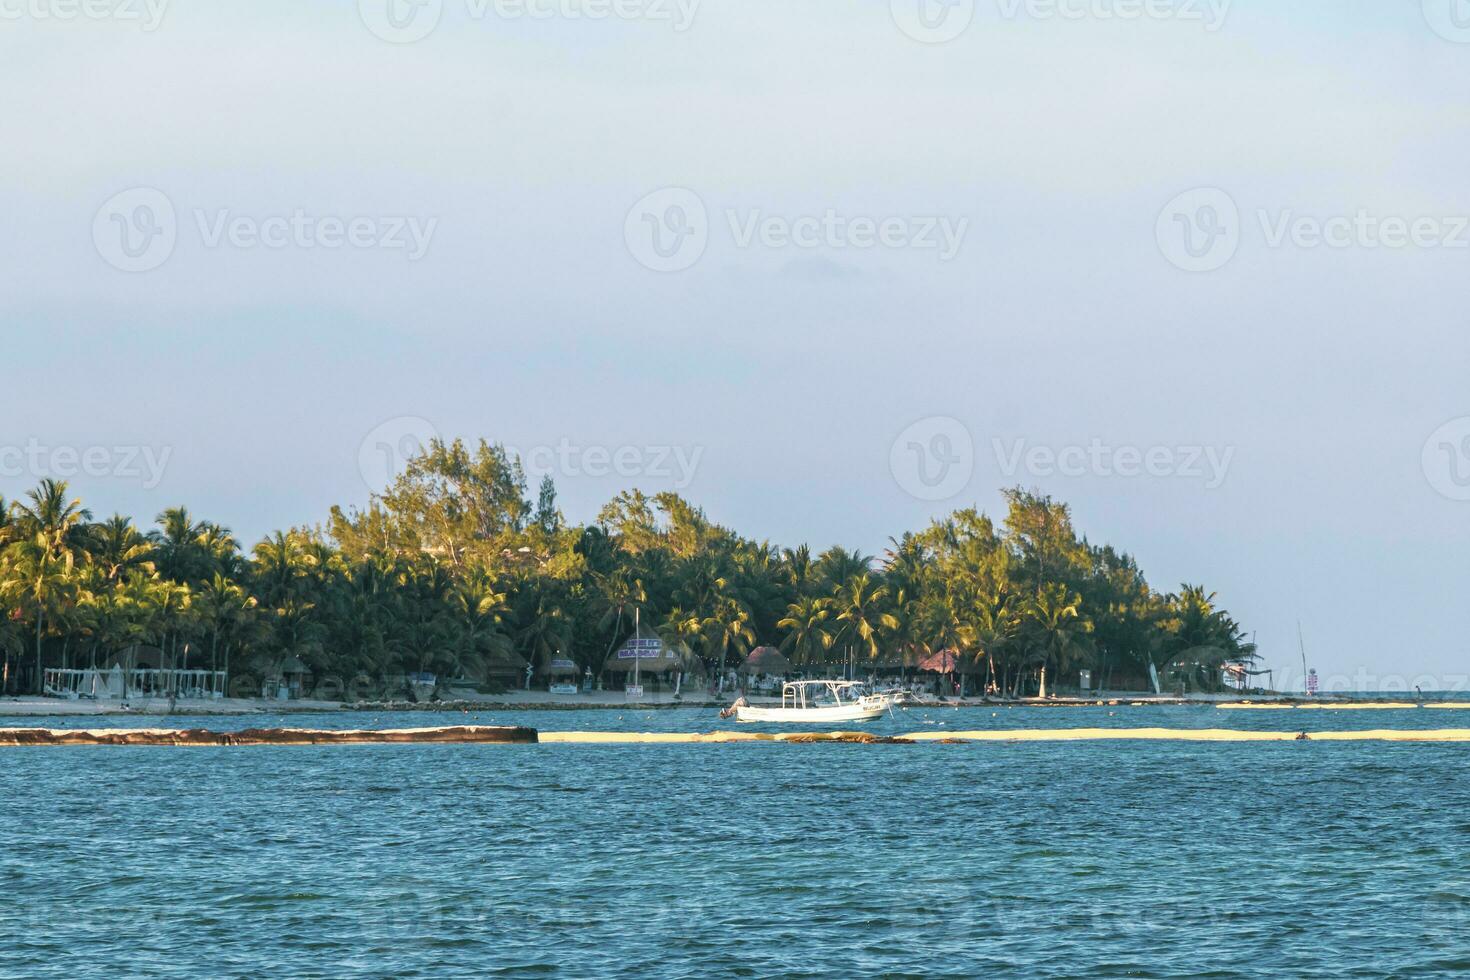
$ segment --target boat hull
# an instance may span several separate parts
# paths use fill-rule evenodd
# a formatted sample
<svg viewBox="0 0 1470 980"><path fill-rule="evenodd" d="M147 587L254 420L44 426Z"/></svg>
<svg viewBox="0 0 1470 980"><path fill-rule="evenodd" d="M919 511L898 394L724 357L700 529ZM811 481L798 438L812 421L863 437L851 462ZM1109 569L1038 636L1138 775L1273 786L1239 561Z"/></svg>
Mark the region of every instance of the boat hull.
<svg viewBox="0 0 1470 980"><path fill-rule="evenodd" d="M735 709L738 722L761 722L821 724L834 722L865 721L879 717L888 710L887 702L873 705L854 704L813 708L790 708L737 705Z"/></svg>

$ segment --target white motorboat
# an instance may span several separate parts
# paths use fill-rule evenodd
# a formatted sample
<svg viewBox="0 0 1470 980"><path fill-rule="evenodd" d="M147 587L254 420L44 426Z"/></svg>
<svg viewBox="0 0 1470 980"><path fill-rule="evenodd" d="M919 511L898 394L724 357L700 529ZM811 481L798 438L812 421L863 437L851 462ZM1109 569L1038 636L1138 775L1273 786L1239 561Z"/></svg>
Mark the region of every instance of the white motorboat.
<svg viewBox="0 0 1470 980"><path fill-rule="evenodd" d="M820 723L871 720L891 710L894 699L891 694L865 694L866 685L857 681L810 680L784 683L781 706L756 706L747 703L743 697L721 712L722 717L734 716L740 722Z"/></svg>

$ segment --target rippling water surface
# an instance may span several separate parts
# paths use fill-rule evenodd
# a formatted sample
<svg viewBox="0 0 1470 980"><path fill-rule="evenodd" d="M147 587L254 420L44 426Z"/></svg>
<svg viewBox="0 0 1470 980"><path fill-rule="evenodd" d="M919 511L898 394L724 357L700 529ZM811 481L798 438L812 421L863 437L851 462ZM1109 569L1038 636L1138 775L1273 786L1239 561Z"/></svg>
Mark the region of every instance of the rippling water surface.
<svg viewBox="0 0 1470 980"><path fill-rule="evenodd" d="M33 748L0 751L0 976L664 976L1426 976L1470 971L1470 746L1453 744L1096 742L955 745L383 746L208 748ZM1470 726L1456 711L1268 712L1120 708L909 710L871 730L1147 725L1291 729ZM223 729L277 723L364 727L455 723L526 723L543 729L708 730L721 726L711 710L169 718ZM160 723L156 719L67 720L69 724Z"/></svg>

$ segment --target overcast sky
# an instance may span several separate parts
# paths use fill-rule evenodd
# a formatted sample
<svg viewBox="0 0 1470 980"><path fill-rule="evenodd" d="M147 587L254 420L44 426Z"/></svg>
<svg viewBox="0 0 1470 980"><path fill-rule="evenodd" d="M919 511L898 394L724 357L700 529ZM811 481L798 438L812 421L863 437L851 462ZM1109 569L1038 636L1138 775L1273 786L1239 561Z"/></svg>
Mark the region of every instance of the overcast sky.
<svg viewBox="0 0 1470 980"><path fill-rule="evenodd" d="M554 472L568 517L586 521L619 488L678 489L718 520L756 538L881 550L889 538L961 505L1001 512L999 488L1021 482L1070 502L1080 531L1134 552L1156 588L1203 582L1258 636L1268 665L1301 674L1295 623L1302 620L1310 662L1337 687L1470 686L1470 646L1463 623L1470 516L1470 317L1470 4L1412 0L1102 0L852 3L761 0L434 0L327 4L0 0L0 318L5 354L0 492L15 498L44 475L69 475L94 511L151 515L180 502L254 540L271 528L322 521L332 503L363 504L397 449L431 433L502 440Z"/></svg>

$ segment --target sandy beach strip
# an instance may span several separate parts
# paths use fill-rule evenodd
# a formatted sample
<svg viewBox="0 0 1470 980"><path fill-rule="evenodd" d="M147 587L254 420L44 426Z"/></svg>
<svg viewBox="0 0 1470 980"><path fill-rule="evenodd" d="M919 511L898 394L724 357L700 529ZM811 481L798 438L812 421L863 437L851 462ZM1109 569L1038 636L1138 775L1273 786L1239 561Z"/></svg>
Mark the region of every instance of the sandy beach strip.
<svg viewBox="0 0 1470 980"><path fill-rule="evenodd" d="M1378 730L1321 732L1146 728L1133 729L1081 728L961 731L929 731L881 737L867 732L787 733L774 734L719 731L708 733L540 732L539 742L551 744L617 745L632 744L689 744L759 742L809 743L818 742L853 742L862 743L1132 741L1246 742L1285 741L1314 740L1335 741L1432 741L1453 742L1470 741L1470 729L1412 730Z"/></svg>
<svg viewBox="0 0 1470 980"><path fill-rule="evenodd" d="M1218 703L1217 708L1225 710L1394 710L1415 709L1423 707L1449 708L1460 707L1470 707L1470 702L1462 704L1456 703L1423 704L1408 702L1369 702L1361 703L1339 702L1288 704L1252 702Z"/></svg>

